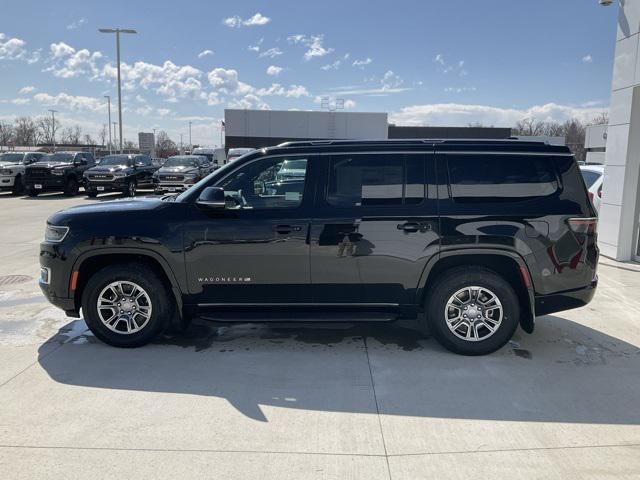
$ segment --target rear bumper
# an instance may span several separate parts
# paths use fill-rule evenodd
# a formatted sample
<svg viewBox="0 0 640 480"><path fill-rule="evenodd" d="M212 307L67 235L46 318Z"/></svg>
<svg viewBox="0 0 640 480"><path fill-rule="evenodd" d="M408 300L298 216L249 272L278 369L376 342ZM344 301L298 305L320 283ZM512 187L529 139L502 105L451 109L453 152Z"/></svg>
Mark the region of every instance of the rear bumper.
<svg viewBox="0 0 640 480"><path fill-rule="evenodd" d="M565 291L547 295L536 295L535 300L535 312L536 316L546 315L556 312L582 307L588 304L593 298L595 294L598 282L597 276L588 286L583 288Z"/></svg>

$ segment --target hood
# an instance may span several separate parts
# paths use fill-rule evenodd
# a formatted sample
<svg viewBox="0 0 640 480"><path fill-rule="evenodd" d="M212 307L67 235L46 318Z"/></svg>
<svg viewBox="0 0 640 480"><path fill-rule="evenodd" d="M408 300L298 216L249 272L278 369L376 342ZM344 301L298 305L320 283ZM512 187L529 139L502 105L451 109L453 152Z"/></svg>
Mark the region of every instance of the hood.
<svg viewBox="0 0 640 480"><path fill-rule="evenodd" d="M188 166L172 166L168 167L163 167L158 170L158 173L164 174L175 173L181 174L197 172L199 168Z"/></svg>
<svg viewBox="0 0 640 480"><path fill-rule="evenodd" d="M87 170L86 173L111 173L124 170L130 169L134 168L124 165L114 165L102 166L98 165Z"/></svg>
<svg viewBox="0 0 640 480"><path fill-rule="evenodd" d="M24 168L24 165L21 163L4 162L0 161L0 168Z"/></svg>
<svg viewBox="0 0 640 480"><path fill-rule="evenodd" d="M45 161L41 162L36 162L31 164L26 167L27 169L32 168L50 168L65 167L69 167L73 166L73 162L48 162Z"/></svg>
<svg viewBox="0 0 640 480"><path fill-rule="evenodd" d="M92 204L75 206L55 213L48 218L47 222L56 225L67 225L78 218L88 217L94 219L102 214L109 214L120 213L128 215L138 212L142 213L154 210L166 204L159 198L135 198L109 201Z"/></svg>

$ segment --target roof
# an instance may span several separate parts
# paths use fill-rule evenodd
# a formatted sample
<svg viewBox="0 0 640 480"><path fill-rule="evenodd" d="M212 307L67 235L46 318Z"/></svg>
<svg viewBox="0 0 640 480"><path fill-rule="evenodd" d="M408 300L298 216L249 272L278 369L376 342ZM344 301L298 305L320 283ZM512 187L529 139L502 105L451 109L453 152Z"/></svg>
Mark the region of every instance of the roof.
<svg viewBox="0 0 640 480"><path fill-rule="evenodd" d="M565 146L552 145L543 141L529 141L510 138L508 139L389 139L367 140L318 140L286 142L276 146L267 148L270 153L276 150L308 152L312 148L315 152L319 149L324 152L354 150L369 151L373 149L390 151L401 147L409 151L426 151L435 150L443 152L448 151L474 151L479 150L486 151L515 152L550 153L567 154L571 151Z"/></svg>

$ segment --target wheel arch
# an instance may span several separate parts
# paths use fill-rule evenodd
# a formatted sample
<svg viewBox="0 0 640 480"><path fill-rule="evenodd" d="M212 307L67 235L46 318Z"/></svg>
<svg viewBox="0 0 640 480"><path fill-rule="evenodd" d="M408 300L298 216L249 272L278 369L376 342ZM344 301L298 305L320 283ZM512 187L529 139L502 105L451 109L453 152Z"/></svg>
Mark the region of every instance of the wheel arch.
<svg viewBox="0 0 640 480"><path fill-rule="evenodd" d="M183 306L182 291L179 283L168 263L162 256L155 252L138 249L125 249L116 248L112 249L101 249L94 252L88 252L78 258L74 264L71 275L77 275L75 290L69 293L74 300L76 311L80 310L84 288L89 278L96 272L106 266L121 263L135 262L144 264L150 267L170 289L175 299L180 322L183 318Z"/></svg>
<svg viewBox="0 0 640 480"><path fill-rule="evenodd" d="M520 326L528 333L533 333L535 324L535 306L534 293L529 268L525 261L519 254L507 250L485 249L464 250L465 249L442 252L425 266L417 291L417 301L419 305L424 305L429 292L428 285L436 282L438 278L450 269L462 266L477 266L486 268L495 272L504 278L514 287L520 303Z"/></svg>

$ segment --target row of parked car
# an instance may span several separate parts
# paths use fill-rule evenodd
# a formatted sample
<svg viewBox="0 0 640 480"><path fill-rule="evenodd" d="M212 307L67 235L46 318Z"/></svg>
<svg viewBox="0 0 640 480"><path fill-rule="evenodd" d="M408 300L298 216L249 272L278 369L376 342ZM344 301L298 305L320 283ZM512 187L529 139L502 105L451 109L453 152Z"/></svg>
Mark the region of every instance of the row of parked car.
<svg viewBox="0 0 640 480"><path fill-rule="evenodd" d="M108 155L96 161L91 152L65 151L48 154L40 152L6 152L0 154L0 191L11 191L16 195L26 194L33 197L43 192L59 191L68 196L76 196L82 186L89 197L96 197L99 193L120 192L127 196L135 196L138 189L152 189L156 193L177 192L185 190L224 164L237 158L251 149L230 149L228 157L223 147L218 149L194 149L193 154L172 156L167 159L155 159L143 154L120 154Z"/></svg>

